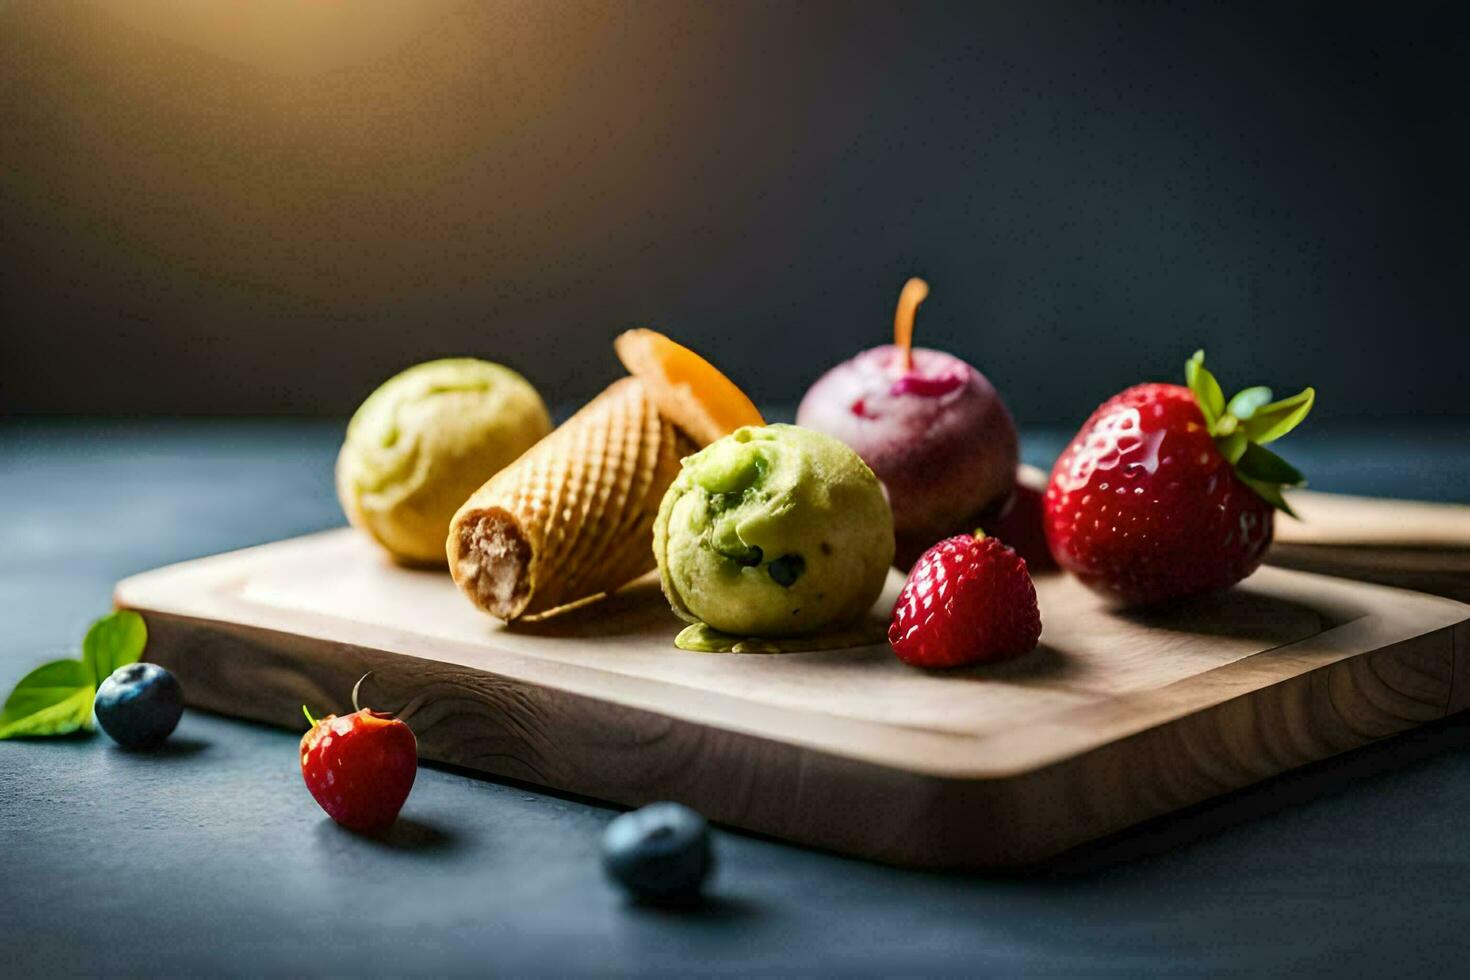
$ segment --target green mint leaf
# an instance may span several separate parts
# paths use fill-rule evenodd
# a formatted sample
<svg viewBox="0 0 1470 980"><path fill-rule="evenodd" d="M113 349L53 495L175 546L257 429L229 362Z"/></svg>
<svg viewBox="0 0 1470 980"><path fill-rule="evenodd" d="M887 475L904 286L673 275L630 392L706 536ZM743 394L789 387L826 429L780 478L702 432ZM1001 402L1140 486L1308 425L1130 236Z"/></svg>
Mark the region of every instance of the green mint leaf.
<svg viewBox="0 0 1470 980"><path fill-rule="evenodd" d="M1254 386L1243 390L1236 394L1229 402L1226 409L1228 413L1241 421L1245 421L1251 418L1257 410L1271 402L1273 395L1271 389L1263 386Z"/></svg>
<svg viewBox="0 0 1470 980"><path fill-rule="evenodd" d="M1251 443L1244 450L1235 465L1240 475L1254 480L1281 485L1299 485L1305 482L1303 474L1279 456L1257 444Z"/></svg>
<svg viewBox="0 0 1470 980"><path fill-rule="evenodd" d="M1266 444L1275 441L1290 432L1306 418L1315 401L1315 390L1309 387L1295 396L1257 408L1252 417L1244 423L1243 428L1253 443Z"/></svg>
<svg viewBox="0 0 1470 980"><path fill-rule="evenodd" d="M57 660L39 667L21 679L0 710L0 739L24 736L43 736L64 734L91 727L92 706L95 689L89 667L79 660Z"/></svg>
<svg viewBox="0 0 1470 980"><path fill-rule="evenodd" d="M92 706L97 687L118 668L135 662L141 657L147 642L146 626L141 616L132 611L119 611L100 618L89 629L83 642L83 657L79 660L58 660L41 666L22 678L0 709L0 739L23 736L41 736L65 734L93 726Z"/></svg>
<svg viewBox="0 0 1470 980"><path fill-rule="evenodd" d="M1255 493L1275 508L1295 518L1298 517L1284 499L1280 485L1256 480L1243 476L1239 478Z"/></svg>
<svg viewBox="0 0 1470 980"><path fill-rule="evenodd" d="M93 685L98 686L118 668L138 661L146 647L147 633L144 621L136 612L122 610L100 618L89 629L83 642L83 661L90 671Z"/></svg>
<svg viewBox="0 0 1470 980"><path fill-rule="evenodd" d="M1195 396L1208 425L1213 428L1225 411L1225 401L1222 389L1215 377L1204 367L1204 353L1201 349L1186 364L1186 384Z"/></svg>

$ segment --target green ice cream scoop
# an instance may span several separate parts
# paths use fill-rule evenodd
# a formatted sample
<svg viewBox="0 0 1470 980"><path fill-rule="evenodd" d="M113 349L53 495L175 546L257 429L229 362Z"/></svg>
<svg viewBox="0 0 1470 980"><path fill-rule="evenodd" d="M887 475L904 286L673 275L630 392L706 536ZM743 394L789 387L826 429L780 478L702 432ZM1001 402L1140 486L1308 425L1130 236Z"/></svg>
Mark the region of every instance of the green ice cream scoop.
<svg viewBox="0 0 1470 980"><path fill-rule="evenodd" d="M893 524L889 506L877 478L857 454L833 437L797 426L743 427L684 460L681 473L664 496L654 528L654 548L665 592L679 617L734 635L771 637L807 634L852 623L869 609L881 591L894 554Z"/></svg>
<svg viewBox="0 0 1470 980"><path fill-rule="evenodd" d="M367 531L399 561L417 565L442 565L446 563L445 543L451 517L471 493L550 431L551 421L540 395L520 374L498 364L465 357L424 362L392 377L371 394L352 417L337 463L337 490L350 523Z"/></svg>

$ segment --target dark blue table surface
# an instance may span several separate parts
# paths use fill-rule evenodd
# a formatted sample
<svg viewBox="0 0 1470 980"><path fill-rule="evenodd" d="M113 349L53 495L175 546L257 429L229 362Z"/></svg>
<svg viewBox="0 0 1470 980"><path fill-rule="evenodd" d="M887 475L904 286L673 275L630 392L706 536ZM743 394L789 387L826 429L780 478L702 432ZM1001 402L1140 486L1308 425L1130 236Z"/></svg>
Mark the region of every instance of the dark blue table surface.
<svg viewBox="0 0 1470 980"><path fill-rule="evenodd" d="M189 711L166 752L144 757L119 751L105 737L0 743L0 973L213 973L402 974L572 972L1124 974L1252 972L1413 974L1458 972L1470 956L1469 723L1462 716L1308 768L1083 848L1027 876L947 875L901 871L722 830L713 900L683 913L631 907L606 887L596 861L597 836L614 811L593 802L426 765L396 831L382 842L342 832L321 814L300 783L295 734ZM5 690L35 663L74 652L90 619L107 610L115 580L150 567L340 524L329 475L341 424L314 422L7 422L0 425L0 684ZM1312 430L1293 436L1293 457L1321 489L1470 500L1470 425L1462 421ZM1028 432L1026 456L1043 464L1067 433Z"/></svg>

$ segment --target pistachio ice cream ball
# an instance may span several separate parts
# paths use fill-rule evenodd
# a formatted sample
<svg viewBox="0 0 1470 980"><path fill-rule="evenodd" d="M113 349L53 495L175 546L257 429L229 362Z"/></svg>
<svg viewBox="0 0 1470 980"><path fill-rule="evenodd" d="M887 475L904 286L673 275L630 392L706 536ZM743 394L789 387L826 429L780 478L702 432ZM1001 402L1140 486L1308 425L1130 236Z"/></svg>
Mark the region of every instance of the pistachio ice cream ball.
<svg viewBox="0 0 1470 980"><path fill-rule="evenodd" d="M399 561L415 565L444 565L449 522L460 504L488 479L551 431L551 420L540 395L520 374L498 364L466 357L425 362L401 372L376 389L352 416L336 467L338 496L350 522L370 534Z"/></svg>
<svg viewBox="0 0 1470 980"><path fill-rule="evenodd" d="M664 496L654 528L654 548L665 593L678 616L736 636L797 636L852 623L868 610L880 594L894 551L892 516L880 482L853 450L831 436L792 425L745 426L684 460L681 473Z"/></svg>

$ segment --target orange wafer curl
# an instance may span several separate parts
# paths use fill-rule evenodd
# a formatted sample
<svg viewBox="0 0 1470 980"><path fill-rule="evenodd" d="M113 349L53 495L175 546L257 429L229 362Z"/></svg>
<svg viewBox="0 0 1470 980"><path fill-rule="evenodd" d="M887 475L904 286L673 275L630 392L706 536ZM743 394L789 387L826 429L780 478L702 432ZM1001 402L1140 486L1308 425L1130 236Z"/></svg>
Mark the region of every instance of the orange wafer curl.
<svg viewBox="0 0 1470 980"><path fill-rule="evenodd" d="M764 424L759 412L738 387L700 356L653 330L626 331L614 346L633 377L622 378L469 497L451 520L446 550L452 576L461 590L478 608L506 621L544 616L604 595L655 568L651 529L665 491L678 473L680 458L742 426Z"/></svg>
<svg viewBox="0 0 1470 980"><path fill-rule="evenodd" d="M743 426L765 424L759 412L743 391L700 355L653 330L640 328L626 331L615 340L616 353L629 372L640 380L662 413L702 447Z"/></svg>

